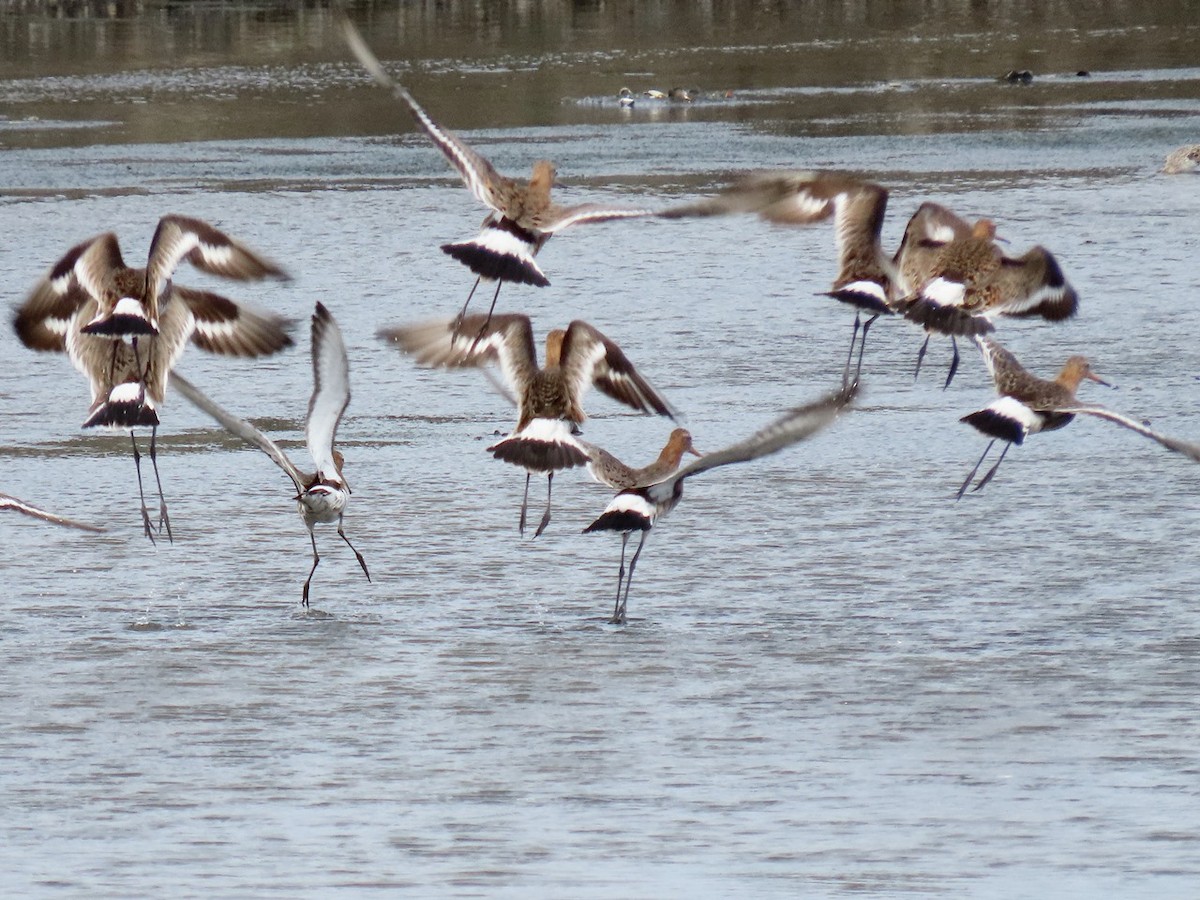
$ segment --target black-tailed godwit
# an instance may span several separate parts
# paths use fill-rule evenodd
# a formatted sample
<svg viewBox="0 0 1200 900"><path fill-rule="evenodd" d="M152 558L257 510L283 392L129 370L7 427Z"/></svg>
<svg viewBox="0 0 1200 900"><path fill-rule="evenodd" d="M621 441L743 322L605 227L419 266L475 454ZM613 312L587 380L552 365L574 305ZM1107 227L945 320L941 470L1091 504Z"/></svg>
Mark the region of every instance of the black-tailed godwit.
<svg viewBox="0 0 1200 900"><path fill-rule="evenodd" d="M622 490L608 505L602 514L584 529L584 533L615 531L623 537L616 600L611 624L620 624L625 621L630 584L648 533L658 519L668 514L682 499L684 479L719 466L748 461L776 452L812 436L832 423L854 398L859 385L855 382L844 386L842 390L817 401L793 410L745 440L718 451L703 456L663 480L648 486ZM640 539L626 575L624 562L628 535L640 531Z"/></svg>
<svg viewBox="0 0 1200 900"><path fill-rule="evenodd" d="M661 212L663 218L741 213L753 213L774 224L805 225L834 217L835 235L839 259L839 271L826 295L854 307L856 315L852 340L844 371L844 380L850 381L850 366L857 342L859 347L857 374L860 370L868 329L880 315L892 314L896 303L906 294L894 259L882 250L880 235L888 200L888 191L877 184L836 172L767 172L748 175L712 198ZM864 311L868 316L864 324L860 316Z"/></svg>
<svg viewBox="0 0 1200 900"><path fill-rule="evenodd" d="M213 418L232 434L259 448L287 474L294 486L297 509L309 532L313 553L313 563L302 588L302 605L309 606L310 584L320 560L315 540L315 525L337 523L337 533L353 552L367 579L371 580L365 559L344 533L343 517L351 491L343 473L344 457L334 446L337 429L350 400L348 359L341 330L325 306L318 302L313 315L311 331L314 389L309 401L305 428L306 444L317 470L311 474L301 471L271 439L248 422L230 413L177 373L172 373L172 384L190 401Z"/></svg>
<svg viewBox="0 0 1200 900"><path fill-rule="evenodd" d="M1082 356L1071 356L1053 380L1041 379L1028 372L1008 350L991 338L976 338L1000 398L983 408L960 419L991 438L984 452L959 489L956 498L961 498L997 439L1007 442L999 458L973 489L977 492L992 479L1009 448L1022 443L1028 435L1062 428L1079 413L1111 421L1155 441L1165 447L1200 462L1200 445L1165 436L1135 420L1101 406L1079 403L1075 395L1081 382L1086 379L1107 385L1091 368L1088 360Z"/></svg>
<svg viewBox="0 0 1200 900"><path fill-rule="evenodd" d="M171 280L175 268L184 259L209 272L241 280L287 276L281 269L200 220L171 215L159 220L145 269L125 266L115 234L105 233L74 247L50 269L13 316L14 329L25 346L38 351L64 352L91 383L92 403L83 427L129 429L137 474L144 532L153 542L154 534L144 497L135 427L151 428L150 452L160 499L158 528L173 538L156 462L157 407L163 402L168 374L183 352L189 339L205 351L226 355L252 357L275 353L293 344L282 318L258 312L217 294L185 288Z"/></svg>
<svg viewBox="0 0 1200 900"><path fill-rule="evenodd" d="M526 522L529 484L532 473L548 475L547 505L534 537L541 534L550 521L552 481L555 471L588 464L589 454L573 432L586 420L581 401L592 385L619 402L643 412L674 417L674 410L644 379L616 344L586 322L573 321L565 331L555 330L547 334L544 366L539 367L530 319L517 313L491 316L474 315L461 320L441 321L380 330L379 336L415 357L419 364L438 367L471 367L497 360L518 401L518 422L509 436L488 448L496 458L524 468L528 472L518 528L523 535Z"/></svg>
<svg viewBox="0 0 1200 900"><path fill-rule="evenodd" d="M911 295L899 304L906 318L923 326L928 331L950 336L954 353L945 386L951 383L959 363L957 336L982 336L994 330L992 322L997 316L1040 317L1048 321L1061 321L1077 313L1078 295L1066 280L1056 258L1040 245L1015 258L1005 255L997 244L995 223L983 218L971 226L938 204L926 203L910 219L896 261ZM927 339L918 356L918 372L927 344Z"/></svg>
<svg viewBox="0 0 1200 900"><path fill-rule="evenodd" d="M471 269L478 277L458 318L462 319L480 281L497 281L490 311L494 311L500 288L505 281L544 287L550 282L533 258L552 235L574 225L657 215L652 210L593 203L563 206L550 199L557 169L548 159L535 162L528 182L501 175L489 161L454 134L438 125L403 86L390 77L344 12L340 14L345 40L356 57L377 83L387 89L406 106L413 119L457 171L472 194L489 209L480 234L469 240L443 244L440 249Z"/></svg>

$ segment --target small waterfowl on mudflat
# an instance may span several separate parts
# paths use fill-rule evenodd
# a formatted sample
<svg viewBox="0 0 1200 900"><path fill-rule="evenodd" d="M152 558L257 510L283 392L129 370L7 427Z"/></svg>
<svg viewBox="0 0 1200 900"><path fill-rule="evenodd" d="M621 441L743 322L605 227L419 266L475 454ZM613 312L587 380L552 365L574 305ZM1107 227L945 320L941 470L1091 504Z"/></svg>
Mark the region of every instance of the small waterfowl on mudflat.
<svg viewBox="0 0 1200 900"><path fill-rule="evenodd" d="M663 480L647 486L622 490L607 506L601 515L584 529L584 533L612 531L622 534L622 546L616 598L611 624L625 623L630 584L647 535L658 519L668 514L682 500L684 479L720 466L748 461L776 452L812 436L832 423L854 398L859 387L855 382L838 392L790 412L745 440L713 453L706 454ZM628 535L640 531L640 539L626 575L625 557Z"/></svg>
<svg viewBox="0 0 1200 900"><path fill-rule="evenodd" d="M170 214L159 221L145 269L125 266L115 234L105 233L75 246L50 269L15 313L12 326L24 345L37 351L64 352L90 382L92 403L83 428L129 429L137 474L144 532L153 542L155 533L144 498L135 427L151 428L150 455L160 499L158 530L173 538L156 460L156 433L168 375L190 341L207 352L249 358L276 353L292 344L284 319L259 312L214 293L186 288L170 280L175 268L185 259L207 272L241 280L287 277L283 270L200 220Z"/></svg>
<svg viewBox="0 0 1200 900"><path fill-rule="evenodd" d="M925 203L910 220L895 261L911 294L899 304L906 318L923 326L927 331L947 335L952 339L954 354L945 385L950 385L959 363L957 336L981 336L994 330L993 321L996 317L1040 317L1048 321L1061 321L1076 314L1079 296L1066 280L1056 259L1044 247L1036 246L1017 258L1008 257L998 248L995 224L984 218L971 225L937 204ZM917 371L927 347L927 340L918 355Z"/></svg>
<svg viewBox="0 0 1200 900"><path fill-rule="evenodd" d="M674 472L679 466L685 452L699 457L703 455L694 448L691 435L686 429L678 428L672 431L659 455L652 463L640 468L630 467L602 448L580 440L589 456L588 471L596 481L618 490L645 487L663 480Z"/></svg>
<svg viewBox="0 0 1200 900"><path fill-rule="evenodd" d="M619 105L622 107L632 107L635 103L635 98L633 93L628 87L624 87L619 90L618 99Z"/></svg>
<svg viewBox="0 0 1200 900"><path fill-rule="evenodd" d="M1029 70L1010 70L1000 77L1000 80L1012 84L1030 84L1034 79L1033 73Z"/></svg>
<svg viewBox="0 0 1200 900"><path fill-rule="evenodd" d="M517 314L473 315L461 320L441 321L381 330L379 336L414 356L419 364L438 367L470 367L498 361L507 382L518 399L518 422L509 436L486 449L497 459L525 468L527 475L518 528L523 535L526 523L529 485L532 474L548 475L547 505L534 537L540 536L550 521L552 482L555 471L589 464L590 455L574 433L586 419L581 402L591 386L635 410L674 418L675 411L646 381L616 344L586 322L575 320L564 330L553 330L546 337L545 364L539 368L530 318Z"/></svg>
<svg viewBox="0 0 1200 900"><path fill-rule="evenodd" d="M1028 372L1008 350L991 338L976 338L1000 399L960 419L991 438L984 452L959 489L956 498L961 498L997 439L1007 442L999 458L973 489L978 491L991 481L1010 446L1021 444L1028 435L1061 428L1071 422L1076 415L1083 414L1109 421L1136 432L1200 463L1200 445L1165 436L1135 420L1101 406L1079 403L1075 395L1084 378L1106 385L1105 381L1093 372L1087 359L1081 356L1071 356L1053 380L1041 379Z"/></svg>
<svg viewBox="0 0 1200 900"><path fill-rule="evenodd" d="M1178 174L1198 171L1200 167L1200 144L1193 144L1181 147L1171 152L1166 158L1162 173L1167 174Z"/></svg>
<svg viewBox="0 0 1200 900"><path fill-rule="evenodd" d="M189 401L211 416L230 433L259 448L288 476L294 486L297 509L309 532L313 553L313 563L302 588L302 604L308 608L311 582L320 559L315 540L315 524L337 522L337 532L354 554L367 579L371 580L364 557L352 544L344 531L343 519L351 491L343 473L344 457L334 447L337 429L350 400L348 357L340 328L325 306L318 302L312 318L311 333L314 388L309 401L305 427L306 444L317 470L312 474L301 471L271 439L248 422L230 413L177 373L172 373L172 383Z"/></svg>
<svg viewBox="0 0 1200 900"><path fill-rule="evenodd" d="M84 523L47 511L8 494L0 493L0 511L7 510L18 512L30 517L56 525L97 533L104 532L104 528Z"/></svg>

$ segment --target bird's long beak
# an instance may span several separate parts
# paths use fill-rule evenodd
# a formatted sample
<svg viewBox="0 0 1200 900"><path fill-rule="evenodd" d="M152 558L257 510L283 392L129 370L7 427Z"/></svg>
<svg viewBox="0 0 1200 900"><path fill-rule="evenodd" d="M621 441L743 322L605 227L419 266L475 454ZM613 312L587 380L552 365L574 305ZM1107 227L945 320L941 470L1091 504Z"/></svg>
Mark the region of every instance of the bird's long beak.
<svg viewBox="0 0 1200 900"><path fill-rule="evenodd" d="M697 457L703 457L705 455L692 446L687 447L687 452L688 452Z"/></svg>
<svg viewBox="0 0 1200 900"><path fill-rule="evenodd" d="M1115 385L1105 380L1094 373L1090 372L1085 376L1089 379L1104 386L1115 389Z"/></svg>

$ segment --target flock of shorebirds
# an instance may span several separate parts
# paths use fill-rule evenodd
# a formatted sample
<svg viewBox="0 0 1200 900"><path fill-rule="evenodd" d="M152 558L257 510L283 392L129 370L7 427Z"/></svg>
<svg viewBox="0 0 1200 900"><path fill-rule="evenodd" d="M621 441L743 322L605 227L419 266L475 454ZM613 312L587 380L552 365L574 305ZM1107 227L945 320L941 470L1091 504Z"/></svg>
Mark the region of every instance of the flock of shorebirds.
<svg viewBox="0 0 1200 900"><path fill-rule="evenodd" d="M1014 257L1003 252L992 221L968 222L936 203L923 203L909 221L896 254L884 252L880 236L889 194L882 186L837 172L750 174L711 198L659 210L597 204L559 206L550 198L556 170L550 161L537 161L528 182L503 176L482 156L434 121L405 89L388 75L345 15L340 16L347 44L374 79L391 91L489 211L478 236L440 247L477 276L466 303L455 318L385 329L379 335L426 367L470 367L498 363L519 414L514 430L487 449L495 457L527 471L518 529L526 530L530 479L534 474L547 476L546 504L533 536L541 535L550 521L554 473L579 466L619 492L584 532L615 531L623 537L613 623L625 622L630 583L649 529L680 502L685 479L710 469L771 454L818 433L850 407L857 394L868 330L880 316L899 316L926 332L915 362L918 372L931 335L949 336L954 352L945 383L949 387L959 363L958 338L976 343L999 394L994 402L961 418L991 440L957 493L962 497L997 439L1005 443L999 457L974 487L977 491L992 479L1009 448L1034 433L1061 428L1081 413L1114 422L1200 462L1200 445L1168 437L1127 416L1075 398L1084 378L1103 383L1083 357L1071 357L1053 380L1034 376L991 336L1000 317L1035 317L1054 322L1074 316L1079 301L1053 254L1040 246ZM656 460L641 468L630 467L582 437L583 399L592 386L635 410L674 418L675 412L614 343L591 324L577 320L548 334L540 366L528 316L494 313L502 283L549 285L535 255L553 234L573 225L639 217L681 218L750 213L776 223L801 225L833 218L840 268L828 295L855 309L852 337L839 386L827 395L791 411L739 443L701 456L686 429L674 429ZM159 221L144 268L126 266L115 234L105 233L76 245L54 264L15 313L12 323L21 341L33 350L64 352L90 383L93 401L83 426L130 431L145 536L173 536L157 464L156 435L168 382L228 431L263 450L288 476L312 545L312 564L301 590L305 607L318 563L315 525L333 522L369 580L367 562L345 535L343 519L350 491L334 439L350 398L347 348L333 314L318 302L311 323L312 389L304 433L315 471L302 472L269 437L172 370L190 341L210 353L247 357L270 355L293 345L285 320L217 294L185 288L172 280L182 262L225 278L244 281L288 277L280 267L202 220L169 214ZM150 429L149 452L159 500L156 518L147 507L136 428ZM63 526L99 530L0 494L0 508L11 508ZM467 314L471 299L482 281L497 283L487 314ZM636 531L640 539L626 570L627 538ZM687 452L699 458L680 468Z"/></svg>

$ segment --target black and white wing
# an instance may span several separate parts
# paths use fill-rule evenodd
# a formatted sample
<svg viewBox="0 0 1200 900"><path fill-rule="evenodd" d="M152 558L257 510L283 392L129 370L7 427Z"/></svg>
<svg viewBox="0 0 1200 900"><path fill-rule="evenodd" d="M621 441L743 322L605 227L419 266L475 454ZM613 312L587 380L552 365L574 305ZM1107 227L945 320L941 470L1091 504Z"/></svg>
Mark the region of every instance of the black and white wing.
<svg viewBox="0 0 1200 900"><path fill-rule="evenodd" d="M441 127L430 117L405 88L390 77L339 4L336 9L346 43L362 65L378 84L387 89L407 107L414 120L460 174L466 185L479 200L493 210L504 214L503 199L497 191L508 180L499 174L488 160L473 150L457 136Z"/></svg>
<svg viewBox="0 0 1200 900"><path fill-rule="evenodd" d="M193 384L177 372L170 372L170 383L187 399L194 405L213 418L230 433L259 448L281 468L293 482L298 493L303 491L308 478L300 472L278 446L262 432L247 421L231 413L219 405Z"/></svg>
<svg viewBox="0 0 1200 900"><path fill-rule="evenodd" d="M596 223L622 219L651 217L659 214L654 210L641 208L617 206L598 203L588 203L565 207L553 207L550 214L537 219L536 224L541 231L548 233L556 233L568 227L580 224Z"/></svg>
<svg viewBox="0 0 1200 900"><path fill-rule="evenodd" d="M832 424L854 399L859 385L855 383L841 390L809 404L796 408L746 439L723 449L707 454L680 469L669 478L647 489L649 498L657 503L665 502L674 495L675 484L685 478L720 466L748 461L774 453L812 436Z"/></svg>
<svg viewBox="0 0 1200 900"><path fill-rule="evenodd" d="M513 392L519 396L538 369L536 352L530 319L523 314L496 314L489 317L480 313L457 320L440 320L379 330L378 336L414 357L420 365L432 367L479 367L494 361L499 363L506 382Z"/></svg>
<svg viewBox="0 0 1200 900"><path fill-rule="evenodd" d="M151 298L161 298L167 281L171 279L178 265L184 260L209 273L236 280L258 280L268 277L287 279L287 273L274 263L257 254L209 224L197 219L176 215L168 215L161 218L150 246L146 275Z"/></svg>
<svg viewBox="0 0 1200 900"><path fill-rule="evenodd" d="M610 397L638 411L676 418L678 413L640 374L617 344L610 340L588 323L577 320L570 323L563 338L561 361L563 370L570 381L573 395L581 402L589 387L593 385Z"/></svg>
<svg viewBox="0 0 1200 900"><path fill-rule="evenodd" d="M94 278L86 278L93 269L89 266L80 266L80 260L93 245L105 241L116 247L116 235L106 233L78 244L66 253L35 286L27 298L16 310L12 322L15 331L22 343L33 350L48 352L67 352L67 335L72 320L89 300L98 300ZM79 277L82 271L87 283Z"/></svg>
<svg viewBox="0 0 1200 900"><path fill-rule="evenodd" d="M104 528L84 523L49 512L10 495L0 493L0 510L11 510L53 524L97 533L104 532Z"/></svg>
<svg viewBox="0 0 1200 900"><path fill-rule="evenodd" d="M318 301L312 320L312 355L314 390L309 402L306 424L306 441L319 475L332 479L340 475L333 451L337 428L350 400L348 356L341 330L325 306Z"/></svg>
<svg viewBox="0 0 1200 900"><path fill-rule="evenodd" d="M260 311L217 294L173 285L172 298L185 306L190 318L188 335L194 344L204 351L221 355L241 357L255 357L270 355L292 346L294 342L288 330L292 323L285 318Z"/></svg>

